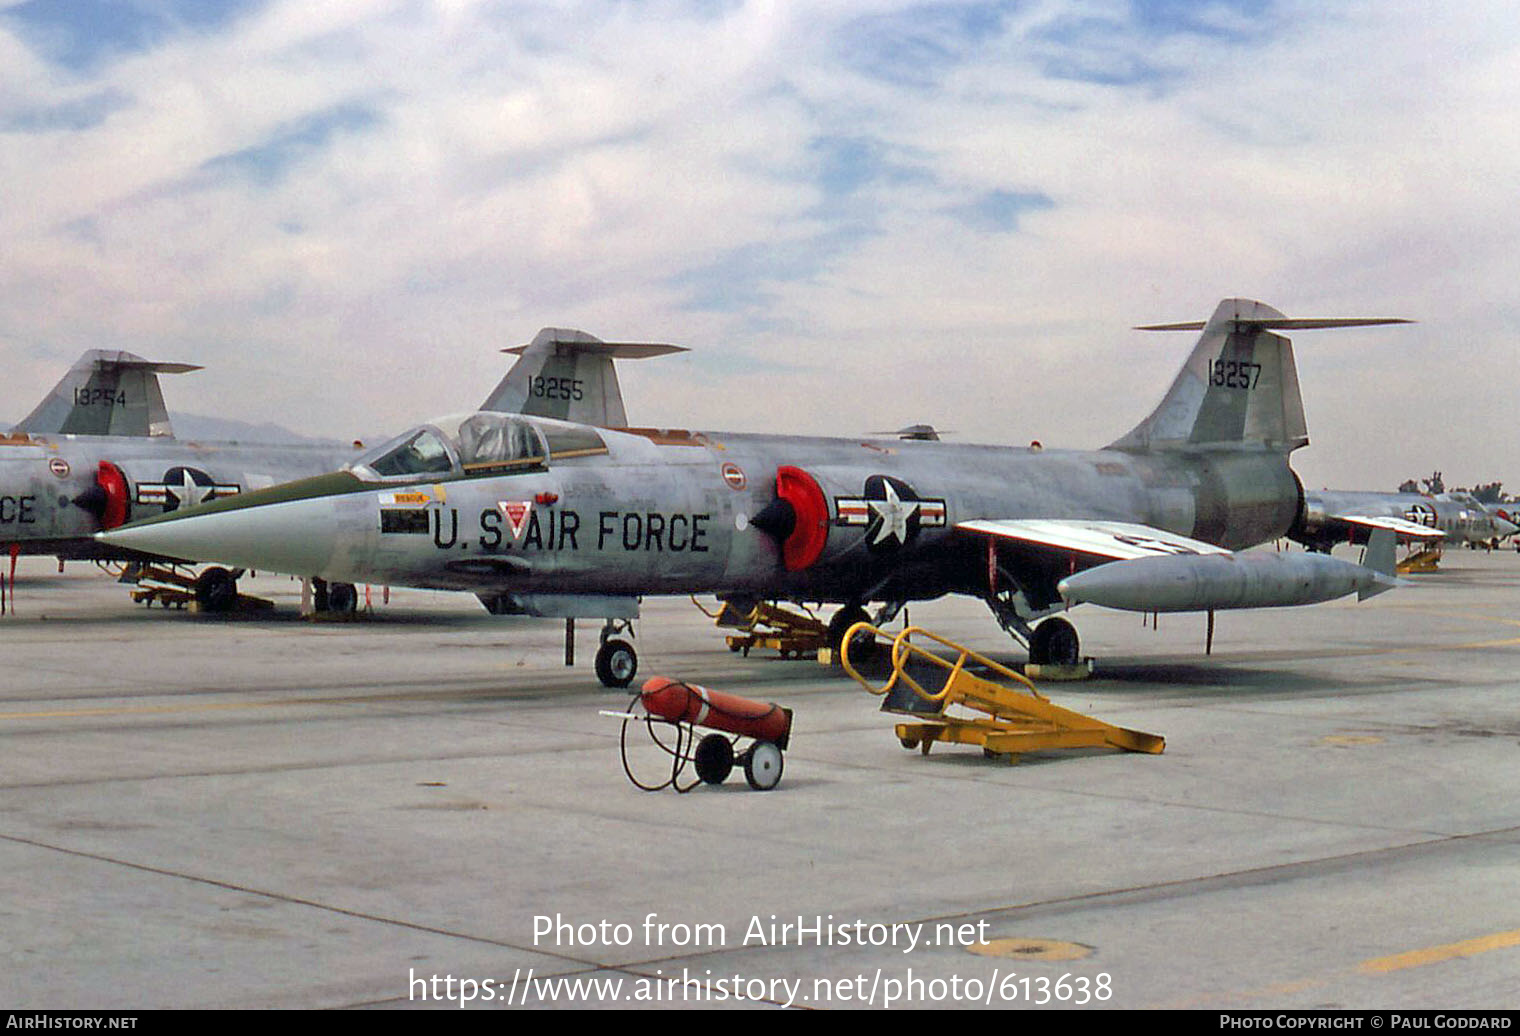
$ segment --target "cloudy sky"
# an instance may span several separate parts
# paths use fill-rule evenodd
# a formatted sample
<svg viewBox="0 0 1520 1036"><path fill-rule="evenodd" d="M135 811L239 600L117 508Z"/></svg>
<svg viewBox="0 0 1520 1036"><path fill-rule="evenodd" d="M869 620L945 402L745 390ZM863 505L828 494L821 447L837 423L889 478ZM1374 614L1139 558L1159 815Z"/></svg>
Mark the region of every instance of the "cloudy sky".
<svg viewBox="0 0 1520 1036"><path fill-rule="evenodd" d="M25 0L0 2L0 416L19 420L85 348L117 348L208 367L165 384L170 406L343 438L391 433L427 415L472 408L506 369L498 348L527 342L542 325L578 327L604 338L680 342L694 353L628 365L623 378L631 418L643 424L854 435L924 420L973 441L1095 447L1120 435L1152 408L1190 346L1190 336L1131 332L1134 324L1205 318L1222 296L1258 297L1293 316L1401 316L1418 325L1295 336L1312 444L1294 459L1307 485L1378 489L1442 468L1450 485L1500 479L1520 491L1520 348L1520 24L1510 3L1276 2L1272 0L905 3L886 0Z"/></svg>

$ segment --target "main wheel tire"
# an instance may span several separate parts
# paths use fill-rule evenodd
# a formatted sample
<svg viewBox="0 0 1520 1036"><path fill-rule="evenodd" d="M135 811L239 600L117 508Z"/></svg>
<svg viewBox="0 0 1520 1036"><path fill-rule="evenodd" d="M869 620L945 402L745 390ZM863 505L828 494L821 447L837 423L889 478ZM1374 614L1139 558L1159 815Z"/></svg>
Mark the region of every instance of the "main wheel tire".
<svg viewBox="0 0 1520 1036"><path fill-rule="evenodd" d="M1079 636L1073 625L1063 618L1050 618L1037 626L1030 640L1029 651L1029 661L1034 664L1077 665L1081 661Z"/></svg>
<svg viewBox="0 0 1520 1036"><path fill-rule="evenodd" d="M194 592L196 601L201 611L214 614L225 614L231 612L235 606L238 595L236 580L228 569L214 566L203 571L195 580Z"/></svg>
<svg viewBox="0 0 1520 1036"><path fill-rule="evenodd" d="M773 789L779 782L784 767L782 751L775 743L767 741L757 741L745 755L744 762L746 780L753 789L763 791Z"/></svg>
<svg viewBox="0 0 1520 1036"><path fill-rule="evenodd" d="M699 742L693 756L696 771L700 779L709 784L722 784L732 772L734 757L732 741L721 734L714 733L706 736Z"/></svg>
<svg viewBox="0 0 1520 1036"><path fill-rule="evenodd" d="M611 688L625 688L631 683L637 671L637 653L631 644L621 639L611 639L602 644L597 653L595 660L595 670L599 680L605 686Z"/></svg>
<svg viewBox="0 0 1520 1036"><path fill-rule="evenodd" d="M856 605L848 605L839 609L830 620L828 627L828 644L835 653L836 660L843 657L845 648L843 641L845 632L859 622L869 621L869 616L863 607ZM872 656L876 645L875 638L866 633L856 637L851 646L853 650L852 663L866 660Z"/></svg>
<svg viewBox="0 0 1520 1036"><path fill-rule="evenodd" d="M332 613L346 614L356 612L358 597L357 590L354 584L344 583L331 583L328 590L328 611Z"/></svg>

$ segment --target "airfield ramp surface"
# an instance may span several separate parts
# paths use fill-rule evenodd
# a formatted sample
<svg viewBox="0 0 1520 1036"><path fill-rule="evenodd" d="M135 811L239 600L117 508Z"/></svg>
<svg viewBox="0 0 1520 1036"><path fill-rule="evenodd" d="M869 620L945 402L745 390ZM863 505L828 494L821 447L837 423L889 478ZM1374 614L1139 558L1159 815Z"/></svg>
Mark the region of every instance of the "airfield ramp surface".
<svg viewBox="0 0 1520 1036"><path fill-rule="evenodd" d="M298 583L264 575L242 587L281 605L276 616L225 621L129 604L126 590L84 564L57 575L47 559L22 559L18 611L0 621L6 675L0 695L0 928L5 934L0 999L12 1009L270 1007L515 1007L544 1005L1312 1008L1515 1007L1520 955L1520 556L1449 551L1440 572L1372 602L1220 615L1213 657L1203 657L1203 616L1167 616L1155 632L1134 615L1082 608L1073 615L1100 667L1092 681L1044 688L1059 704L1166 736L1164 756L1083 750L1004 765L967 748L903 751L875 700L816 662L730 654L708 620L685 600L646 602L639 632L641 677L663 674L794 709L796 722L779 787L755 793L739 778L685 795L636 791L618 763L618 722L597 714L628 699L600 688L590 670L596 624L580 622L579 667L565 669L560 621L495 619L467 595L397 590L370 622L313 624L295 618ZM911 620L1007 660L1018 656L980 604L953 600L911 607Z"/></svg>

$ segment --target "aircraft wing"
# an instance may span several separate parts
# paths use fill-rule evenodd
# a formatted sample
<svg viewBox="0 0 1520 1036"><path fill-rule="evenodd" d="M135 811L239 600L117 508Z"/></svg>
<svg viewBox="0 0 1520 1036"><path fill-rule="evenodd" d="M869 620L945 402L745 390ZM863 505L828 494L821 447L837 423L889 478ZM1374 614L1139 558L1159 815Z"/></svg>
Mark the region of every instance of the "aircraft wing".
<svg viewBox="0 0 1520 1036"><path fill-rule="evenodd" d="M1374 532L1381 539L1377 557L1365 566L1310 552L1237 552L1139 523L1043 519L1039 520L979 520L960 523L955 528L1021 545L1071 553L1071 573L1057 579L1054 598L1027 577L1021 590L1031 612L1048 612L1061 604L1089 603L1122 610L1156 613L1289 606L1323 602L1355 592L1363 599L1393 587L1393 532ZM989 547L989 567L998 564Z"/></svg>
<svg viewBox="0 0 1520 1036"><path fill-rule="evenodd" d="M1139 523L1067 519L981 519L957 523L957 529L1010 541L1074 552L1108 560L1127 560L1157 555L1176 554L1229 554L1227 549Z"/></svg>
<svg viewBox="0 0 1520 1036"><path fill-rule="evenodd" d="M1370 530L1381 528L1394 532L1397 536L1433 540L1443 539L1444 531L1401 518L1389 516L1371 516L1338 514L1333 516L1335 520Z"/></svg>

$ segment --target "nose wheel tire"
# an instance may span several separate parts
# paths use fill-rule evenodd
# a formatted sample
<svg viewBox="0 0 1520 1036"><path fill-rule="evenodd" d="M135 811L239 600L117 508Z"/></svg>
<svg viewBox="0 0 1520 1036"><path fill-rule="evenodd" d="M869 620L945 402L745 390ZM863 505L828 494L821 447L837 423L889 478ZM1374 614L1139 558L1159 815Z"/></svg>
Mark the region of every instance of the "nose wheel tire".
<svg viewBox="0 0 1520 1036"><path fill-rule="evenodd" d="M595 669L597 677L604 686L611 688L625 688L631 683L637 671L637 655L632 645L626 641L619 639L610 639L600 646L595 659Z"/></svg>
<svg viewBox="0 0 1520 1036"><path fill-rule="evenodd" d="M195 580L194 589L195 600L201 611L214 614L225 614L231 612L236 604L238 595L236 579L228 569L221 567L212 567L203 571Z"/></svg>

